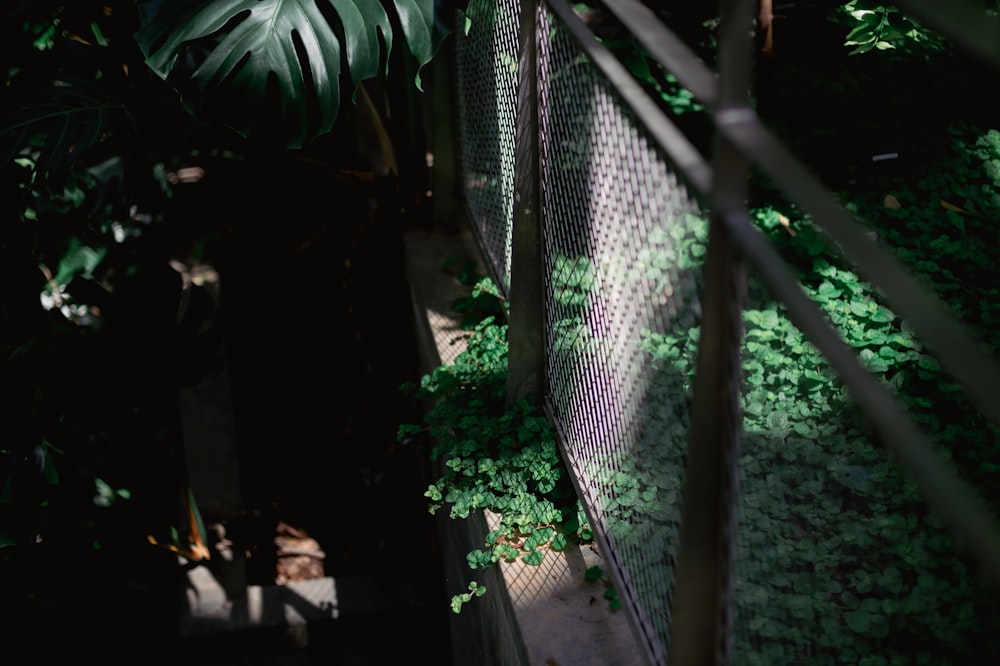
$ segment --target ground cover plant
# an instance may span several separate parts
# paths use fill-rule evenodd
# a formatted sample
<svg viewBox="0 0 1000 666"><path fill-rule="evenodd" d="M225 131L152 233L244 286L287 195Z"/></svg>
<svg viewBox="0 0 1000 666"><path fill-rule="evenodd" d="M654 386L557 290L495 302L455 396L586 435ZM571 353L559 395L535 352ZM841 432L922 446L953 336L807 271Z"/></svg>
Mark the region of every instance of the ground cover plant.
<svg viewBox="0 0 1000 666"><path fill-rule="evenodd" d="M738 556L736 654L748 663L873 664L945 663L999 653L996 592L982 586L976 567L877 442L858 409L815 350L751 274L744 346L744 439ZM947 302L993 352L997 352L994 221L1000 212L996 121L975 102L979 80L994 80L929 30L889 8L855 3L806 3L776 22L759 75L756 102L763 117L832 188L845 205ZM996 475L997 427L981 416L911 329L829 244L811 220L762 179L753 180L751 216L796 271L803 287L871 370L994 509L1000 507ZM656 70L632 42L611 31L607 41L669 111L690 127L706 126L682 118L706 112L668 74ZM651 362L693 381L697 327L642 334ZM611 510L652 515L671 496L647 471L626 463L616 476L618 496L632 499ZM588 257L566 257L566 274L555 276L556 297L586 301ZM579 336L580 321L568 320L556 324L555 349L573 352L601 341ZM712 45L713 16L690 22L692 43ZM684 256L704 256L704 234L684 238ZM664 460L665 467L681 472L680 460ZM624 531L616 539L647 539ZM684 436L660 429L660 439Z"/></svg>
<svg viewBox="0 0 1000 666"><path fill-rule="evenodd" d="M159 74L195 96L215 83L235 83L222 43L142 40L150 54L161 53L152 78L129 36L135 25L114 23L116 3L87 3L85 8L59 15L49 3L19 3L8 46L4 112L41 111L35 117L4 116L4 222L0 246L4 415L15 438L2 444L3 590L41 611L81 571L113 579L127 567L131 575L118 589L123 607L155 586L161 552L146 546L147 531L164 532L176 521L177 462L172 388L198 374L198 353L175 366L178 339L190 341L197 317L178 325L177 276L169 272L159 213L181 166L148 151L150 136L169 144L178 128L191 129ZM752 285L744 353L746 365L742 578L737 587L738 653L754 663L944 663L964 654L997 654L996 600L979 590L973 568L884 454L823 362L758 285ZM870 228L952 305L957 315L980 331L984 344L997 349L998 296L994 281L1000 139L991 108L976 102L988 74L916 24L881 6L808 2L777 21L758 81L757 108ZM422 397L436 402L430 417L446 472L427 494L436 508L451 504L456 516L496 508L505 522L469 560L478 569L515 556L529 562L586 534L583 519L566 488L550 426L530 400L507 412L502 397L505 346L503 324L496 319L476 330L467 356L425 380ZM994 507L998 500L995 428L973 409L904 322L829 248L810 221L761 180L754 183L753 217L798 271L803 285L866 362ZM331 91L317 88L314 74L297 73L287 87L248 86L265 99L306 100L306 108L279 106L267 120L285 113L306 122L278 139L298 141L330 126ZM625 468L613 480L623 491L615 512L654 514L673 497L640 470ZM644 333L651 360L690 378L698 330ZM673 113L697 129L703 109L638 53L628 62ZM714 16L684 16L695 42L711 45ZM230 2L219 17L244 22L261 3ZM67 554L76 556L77 570L53 579L47 564ZM691 258L704 255L703 239L694 237L686 248ZM562 277L576 292L590 288L579 275ZM898 158L873 164L872 155L887 148ZM366 51L364 73L379 63L376 49ZM86 609L70 607L55 617L80 619ZM428 33L415 40L418 54L428 55ZM475 583L455 607L482 593ZM234 123L247 132L259 118Z"/></svg>
<svg viewBox="0 0 1000 666"><path fill-rule="evenodd" d="M826 369L825 363L751 275L744 350L744 446L742 459L741 538L736 589L737 619L736 654L749 663L952 663L960 655L997 655L996 593L983 585L976 570L867 429L851 399ZM756 101L760 114L833 189L843 203L931 287L995 354L999 347L994 324L998 293L995 284L998 200L996 119L974 101L989 72L963 59L948 42L892 9L853 2L817 13L812 2L777 20L769 53L761 58ZM751 216L795 269L804 288L873 373L897 396L913 418L994 509L1000 507L995 470L997 427L979 414L910 328L827 242L812 222L763 180L754 180ZM655 362L688 372L693 365L696 338L682 331L648 334L648 348ZM677 117L705 112L676 90L631 47L625 61ZM687 35L693 45L711 43L711 20Z"/></svg>
<svg viewBox="0 0 1000 666"><path fill-rule="evenodd" d="M586 519L558 452L554 428L542 410L539 395L528 396L509 406L506 401L507 333L505 302L490 278L476 278L468 297L454 304L470 332L464 349L451 364L441 365L416 384L406 384L400 389L429 405L421 424L401 424L399 440L423 434L430 438L431 458L439 467L439 476L426 490L430 514L446 508L451 519L463 519L476 512L489 511L497 516L498 522L488 533L483 547L469 552L466 559L471 571L483 571L499 562L520 560L529 565L540 565L547 550L559 551L592 539ZM480 577L468 583L468 591L454 596L450 605L457 614L464 604L488 591Z"/></svg>

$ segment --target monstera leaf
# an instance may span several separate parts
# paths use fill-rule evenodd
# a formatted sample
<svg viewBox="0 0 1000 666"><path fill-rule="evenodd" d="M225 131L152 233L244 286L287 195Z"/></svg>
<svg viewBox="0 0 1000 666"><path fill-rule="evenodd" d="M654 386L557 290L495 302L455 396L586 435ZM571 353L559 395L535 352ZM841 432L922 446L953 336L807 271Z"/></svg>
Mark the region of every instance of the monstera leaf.
<svg viewBox="0 0 1000 666"><path fill-rule="evenodd" d="M150 67L177 88L190 111L197 117L226 124L246 137L254 131L273 131L278 123L289 147L300 148L313 137L330 131L335 124L345 92L353 94L362 81L382 74L395 38L386 0L347 0L139 0L140 28L136 37ZM420 68L431 60L441 39L435 31L433 0L392 0L391 4L409 51L417 62L418 85Z"/></svg>
<svg viewBox="0 0 1000 666"><path fill-rule="evenodd" d="M31 162L39 183L60 190L67 175L88 151L102 143L113 127L127 125L128 113L125 101L118 97L107 79L97 80L75 78L56 82L14 97L0 110L0 164L5 164L15 158L22 158Z"/></svg>

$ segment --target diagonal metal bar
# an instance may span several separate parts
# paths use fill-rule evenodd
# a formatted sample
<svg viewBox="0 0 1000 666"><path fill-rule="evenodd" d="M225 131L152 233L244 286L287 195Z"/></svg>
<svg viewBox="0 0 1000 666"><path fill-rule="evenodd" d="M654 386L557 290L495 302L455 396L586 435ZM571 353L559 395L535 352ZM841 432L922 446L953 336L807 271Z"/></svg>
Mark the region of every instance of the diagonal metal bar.
<svg viewBox="0 0 1000 666"><path fill-rule="evenodd" d="M710 193L712 176L707 162L682 132L664 116L663 112L608 49L599 43L590 29L573 10L566 0L545 0L551 11L560 19L593 64L608 81L610 87L668 157L686 183L701 197L705 197Z"/></svg>
<svg viewBox="0 0 1000 666"><path fill-rule="evenodd" d="M856 354L833 328L817 306L802 289L796 276L762 233L753 225L744 211L734 211L724 217L725 224L741 248L744 256L781 302L785 304L788 317L820 351L851 391L857 402L880 433L885 447L893 453L924 495L932 509L947 521L958 541L976 557L991 582L1000 584L1000 525L972 488L961 479L954 464L938 454L929 440L915 425L898 403L861 364Z"/></svg>
<svg viewBox="0 0 1000 666"><path fill-rule="evenodd" d="M946 3L923 0L890 0L898 7L949 39L959 49L1000 71L1000 16L988 14L985 7L970 0L950 0Z"/></svg>
<svg viewBox="0 0 1000 666"><path fill-rule="evenodd" d="M785 147L765 129L752 111L748 110L743 116L731 115L723 128L737 145L781 185L788 196L811 212L868 279L882 289L941 358L950 372L967 388L987 416L996 423L1000 423L1000 391L995 391L995 378L1000 377L1000 364L983 352L939 298L915 282L905 268L887 252L871 243L858 223L836 202L817 178L813 177ZM670 71L700 100L711 105L717 98L714 75L677 37L636 0L603 0L604 4L632 31L655 59ZM986 16L983 10L967 0L960 0L945 7L917 0L894 0L898 5L960 43L968 30L971 41L986 45L977 55L992 63L989 54L1000 51L1000 21ZM974 18L983 22L983 26L970 26ZM693 158L696 171L704 171Z"/></svg>
<svg viewBox="0 0 1000 666"><path fill-rule="evenodd" d="M933 292L919 283L901 261L866 235L866 229L846 211L816 176L806 169L786 147L764 127L754 111L746 109L739 113L717 118L717 126L746 155L757 162L791 200L813 215L813 221L823 229L860 273L885 296L892 308L911 323L924 343L932 350L947 370L963 385L982 412L995 423L1000 423L1000 365L955 317L948 305Z"/></svg>
<svg viewBox="0 0 1000 666"><path fill-rule="evenodd" d="M747 191L748 161L724 134L715 133L714 171L708 251L704 272L703 312L694 385L690 437L687 452L670 636L671 663L686 666L729 663L732 657L732 587L735 560L733 550L736 518L737 468L742 428L741 387L742 308L746 289L743 262L723 219L732 210L743 211ZM723 0L719 41L720 83L716 117L747 106L752 74L752 21L755 0Z"/></svg>
<svg viewBox="0 0 1000 666"><path fill-rule="evenodd" d="M653 58L675 76L680 84L689 91L700 101L710 107L714 107L717 102L718 90L716 74L674 33L667 28L660 19L655 16L649 7L638 0L602 0L602 4L622 23Z"/></svg>

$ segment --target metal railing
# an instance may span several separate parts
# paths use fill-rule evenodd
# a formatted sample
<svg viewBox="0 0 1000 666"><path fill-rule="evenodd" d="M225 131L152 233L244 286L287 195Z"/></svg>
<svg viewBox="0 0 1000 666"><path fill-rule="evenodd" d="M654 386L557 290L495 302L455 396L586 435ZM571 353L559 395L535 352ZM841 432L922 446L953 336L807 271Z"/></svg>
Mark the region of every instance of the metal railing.
<svg viewBox="0 0 1000 666"><path fill-rule="evenodd" d="M860 623L857 607L836 609L831 595L794 587L818 583L817 571L787 570L796 579L779 591L765 574L786 562L778 545L753 540L740 528L746 520L776 520L789 512L760 505L787 501L768 495L771 481L806 451L827 450L839 436L808 432L794 441L783 430L781 406L773 406L773 431L744 432L746 378L741 357L749 325L743 319L749 306L771 298L818 352L874 432L902 471L899 489L911 482L988 579L1000 581L1000 527L972 487L871 372L800 284L793 270L751 220L746 207L748 171L757 167L806 213L896 315L904 319L986 419L1000 424L1000 365L954 317L949 307L877 241L763 124L750 103L755 1L722 1L717 72L711 70L643 4L634 0L606 0L603 5L652 58L711 111L715 135L712 155L707 160L651 99L565 0L470 0L470 30L456 32L456 90L462 188L474 227L496 280L510 297L509 395L540 391L560 435L560 446L637 636L649 663L835 663L820 656L822 641L769 615L769 605L809 603L796 618L823 626L816 609L829 604L833 623ZM1000 34L995 21L967 22L973 3L896 3L1000 70ZM825 474L849 476L842 488L859 489L873 469L868 451L840 450L819 474L802 482L822 490ZM785 452L780 469L750 470L762 450ZM830 534L838 526L816 518L808 528ZM829 500L819 489L796 505Z"/></svg>

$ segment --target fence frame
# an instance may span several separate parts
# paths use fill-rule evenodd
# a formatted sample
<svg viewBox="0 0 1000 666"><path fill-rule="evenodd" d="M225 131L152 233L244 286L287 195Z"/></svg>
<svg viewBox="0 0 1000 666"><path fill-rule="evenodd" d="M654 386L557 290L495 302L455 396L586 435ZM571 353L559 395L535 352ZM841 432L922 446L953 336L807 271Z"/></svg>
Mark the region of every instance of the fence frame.
<svg viewBox="0 0 1000 666"><path fill-rule="evenodd" d="M750 105L756 0L720 0L719 75L712 72L638 0L601 0L606 9L629 30L650 55L712 112L715 150L709 165L574 13L567 0L521 0L517 101L518 114L510 286L508 401L548 389L545 368L542 212L538 128L538 23L542 7L558 17L694 192L709 204L711 214L702 324L688 452L669 651L672 665L730 664L735 515L736 465L739 452L743 263L749 264L785 306L789 318L823 354L931 507L945 520L993 582L1000 582L1000 524L907 416L895 399L875 380L798 283L788 266L751 222L744 206L749 166L759 166L791 200L807 211L864 278L881 291L894 310L911 321L915 330L989 418L1000 425L1000 391L995 391L1000 363L982 350L939 297L921 284L890 252L868 239L863 228L834 198L825 185L767 130ZM1000 21L968 21L976 10L970 0L951 2L948 7L911 0L892 0L893 4L955 41L961 48L1000 71ZM624 580L619 572L611 572L616 585ZM646 646L652 663L656 650Z"/></svg>

